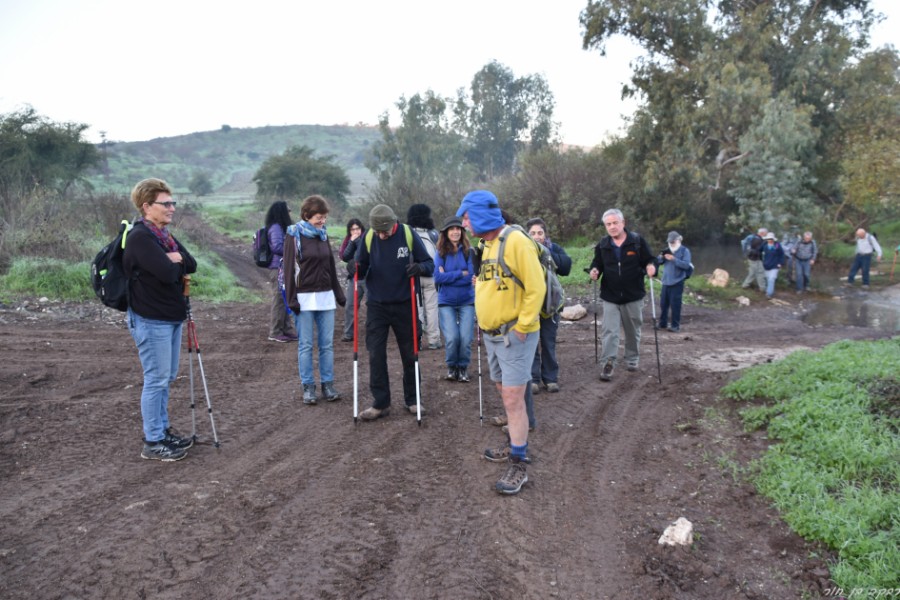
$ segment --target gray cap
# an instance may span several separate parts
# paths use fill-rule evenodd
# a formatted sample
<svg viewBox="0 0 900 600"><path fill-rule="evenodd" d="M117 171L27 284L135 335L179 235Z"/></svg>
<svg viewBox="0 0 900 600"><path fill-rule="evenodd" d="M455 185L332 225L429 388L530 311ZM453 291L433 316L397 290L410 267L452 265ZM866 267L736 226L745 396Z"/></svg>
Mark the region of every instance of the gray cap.
<svg viewBox="0 0 900 600"><path fill-rule="evenodd" d="M673 230L668 233L667 239L667 243L673 243L677 241L679 241L683 239L681 235L676 231Z"/></svg>
<svg viewBox="0 0 900 600"><path fill-rule="evenodd" d="M370 228L377 232L387 232L391 231L398 220L396 215L391 207L383 204L379 204L372 208L369 215Z"/></svg>

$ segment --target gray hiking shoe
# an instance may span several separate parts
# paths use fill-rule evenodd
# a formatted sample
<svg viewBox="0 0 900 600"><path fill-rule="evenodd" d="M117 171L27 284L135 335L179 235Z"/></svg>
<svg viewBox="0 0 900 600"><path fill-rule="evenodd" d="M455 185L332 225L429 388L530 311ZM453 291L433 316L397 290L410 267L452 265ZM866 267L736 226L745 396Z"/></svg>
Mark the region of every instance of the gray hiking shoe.
<svg viewBox="0 0 900 600"><path fill-rule="evenodd" d="M303 403L309 405L313 405L317 404L317 401L315 384L302 384L303 391L303 395L302 399Z"/></svg>
<svg viewBox="0 0 900 600"><path fill-rule="evenodd" d="M638 363L628 363L626 367L626 370L630 372L634 372L638 370Z"/></svg>
<svg viewBox="0 0 900 600"><path fill-rule="evenodd" d="M177 448L169 445L162 441L152 443L145 442L140 456L144 459L159 460L163 462L172 462L180 460L187 456L187 450L183 448Z"/></svg>
<svg viewBox="0 0 900 600"><path fill-rule="evenodd" d="M557 393L560 391L560 387L558 383L556 382L549 382L547 383L546 384L546 389L548 393Z"/></svg>
<svg viewBox="0 0 900 600"><path fill-rule="evenodd" d="M321 385L323 395L326 401L331 402L341 399L341 395L334 387L334 382L323 382Z"/></svg>
<svg viewBox="0 0 900 600"><path fill-rule="evenodd" d="M162 442L174 448L187 449L193 446L194 441L193 437L181 437L171 426L164 431L165 435Z"/></svg>
<svg viewBox="0 0 900 600"><path fill-rule="evenodd" d="M467 370L467 367L459 367L457 370L457 381L465 383L470 381L470 377Z"/></svg>
<svg viewBox="0 0 900 600"><path fill-rule="evenodd" d="M541 392L541 385L538 383L533 382L529 385L531 386L531 391L533 395L539 395Z"/></svg>
<svg viewBox="0 0 900 600"><path fill-rule="evenodd" d="M510 458L507 469L503 476L499 479L495 485L495 489L499 494L512 495L517 494L528 480L525 463L515 458Z"/></svg>
<svg viewBox="0 0 900 600"><path fill-rule="evenodd" d="M603 367L599 378L603 381L611 381L613 375L614 369L614 359L608 359Z"/></svg>

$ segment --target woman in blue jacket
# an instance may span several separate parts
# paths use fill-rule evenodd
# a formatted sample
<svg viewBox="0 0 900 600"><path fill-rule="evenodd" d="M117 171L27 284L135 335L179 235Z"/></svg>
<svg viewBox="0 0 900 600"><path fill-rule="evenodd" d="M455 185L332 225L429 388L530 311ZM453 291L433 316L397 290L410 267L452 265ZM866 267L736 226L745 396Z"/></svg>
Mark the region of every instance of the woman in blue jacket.
<svg viewBox="0 0 900 600"><path fill-rule="evenodd" d="M445 359L448 369L446 379L466 382L470 380L467 370L471 356L471 343L474 332L474 320L475 316L474 303L475 296L473 280L474 270L469 251L470 246L459 218L451 217L442 226L437 244L437 252L434 258L434 281L438 289L438 307L440 328L445 341Z"/></svg>
<svg viewBox="0 0 900 600"><path fill-rule="evenodd" d="M775 285L778 273L785 261L785 255L782 247L776 240L774 234L770 232L764 236L765 243L761 249L761 258L767 283L766 288L766 292L767 298L771 299L774 294Z"/></svg>

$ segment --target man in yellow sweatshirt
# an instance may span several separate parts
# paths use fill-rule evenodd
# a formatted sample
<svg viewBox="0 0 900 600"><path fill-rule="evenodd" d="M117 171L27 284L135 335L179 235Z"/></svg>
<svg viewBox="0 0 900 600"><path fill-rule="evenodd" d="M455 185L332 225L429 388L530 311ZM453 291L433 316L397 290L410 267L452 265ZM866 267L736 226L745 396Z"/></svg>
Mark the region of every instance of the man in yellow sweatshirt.
<svg viewBox="0 0 900 600"><path fill-rule="evenodd" d="M546 288L537 248L527 234L507 227L495 195L489 191L478 190L466 194L456 214L465 228L484 242L475 287L475 307L478 324L483 331L491 378L496 384L502 399L509 427L509 445L498 449L487 449L484 454L486 459L496 462L508 462L508 468L494 487L500 494L517 494L528 480L526 471L527 455L528 422L525 406L525 387L531 382L531 364L539 339L540 323L539 318ZM512 276L505 276L498 259L502 237L506 239L503 259Z"/></svg>

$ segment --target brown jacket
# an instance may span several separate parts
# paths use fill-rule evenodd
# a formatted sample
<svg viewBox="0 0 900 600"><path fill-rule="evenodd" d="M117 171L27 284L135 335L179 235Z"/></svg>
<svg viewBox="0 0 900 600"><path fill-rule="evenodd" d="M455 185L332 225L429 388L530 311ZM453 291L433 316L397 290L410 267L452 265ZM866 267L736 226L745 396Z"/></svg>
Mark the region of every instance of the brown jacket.
<svg viewBox="0 0 900 600"><path fill-rule="evenodd" d="M298 264L297 257L296 238L292 235L286 235L284 242L283 267L285 291L289 308L296 313L301 310L297 299L297 293L316 292L332 290L338 305L345 306L346 299L343 287L337 276L335 259L330 245L328 241L301 236L301 257Z"/></svg>

